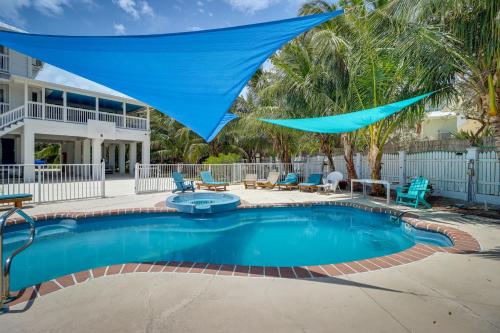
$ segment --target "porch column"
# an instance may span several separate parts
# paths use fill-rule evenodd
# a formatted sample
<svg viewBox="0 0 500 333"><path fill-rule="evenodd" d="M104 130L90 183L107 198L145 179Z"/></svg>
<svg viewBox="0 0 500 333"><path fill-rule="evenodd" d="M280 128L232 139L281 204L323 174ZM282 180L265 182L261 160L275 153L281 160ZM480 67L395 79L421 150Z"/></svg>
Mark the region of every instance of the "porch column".
<svg viewBox="0 0 500 333"><path fill-rule="evenodd" d="M30 166L25 166L24 171L24 182L30 182L35 180L35 172L33 164L34 164L35 146L35 134L33 130L28 126L24 126L23 130L23 134L21 138L22 154L22 160L23 164Z"/></svg>
<svg viewBox="0 0 500 333"><path fill-rule="evenodd" d="M42 102L42 119L45 119L46 105L46 99L45 101L46 95L45 97L46 93L45 87L42 87L42 94L41 98Z"/></svg>
<svg viewBox="0 0 500 333"><path fill-rule="evenodd" d="M106 161L106 164L109 164L109 156L108 152L109 144L103 144L102 158Z"/></svg>
<svg viewBox="0 0 500 333"><path fill-rule="evenodd" d="M101 139L92 139L92 165L93 163L92 170L93 178L98 180L101 170L100 166L96 166L101 163L102 157L102 146L103 140Z"/></svg>
<svg viewBox="0 0 500 333"><path fill-rule="evenodd" d="M126 115L126 103L124 102L122 102L122 126L123 128L127 128Z"/></svg>
<svg viewBox="0 0 500 333"><path fill-rule="evenodd" d="M124 173L125 175L125 154L126 152L125 143L120 143L119 146L119 173L123 175Z"/></svg>
<svg viewBox="0 0 500 333"><path fill-rule="evenodd" d="M28 84L27 79L24 83L24 100L25 114L29 113L28 112Z"/></svg>
<svg viewBox="0 0 500 333"><path fill-rule="evenodd" d="M82 162L82 142L80 141L75 141L74 144L74 163L77 164L81 164Z"/></svg>
<svg viewBox="0 0 500 333"><path fill-rule="evenodd" d="M15 163L18 164L22 164L23 159L22 154L22 136L16 136L15 139Z"/></svg>
<svg viewBox="0 0 500 333"><path fill-rule="evenodd" d="M148 139L143 141L142 142L142 147L141 154L142 152L141 163L144 164L150 164L150 141L148 136Z"/></svg>
<svg viewBox="0 0 500 333"><path fill-rule="evenodd" d="M85 139L83 142L83 164L89 164L91 163L90 144L90 139Z"/></svg>
<svg viewBox="0 0 500 333"><path fill-rule="evenodd" d="M63 91L63 121L66 122L67 120L67 92L65 91Z"/></svg>
<svg viewBox="0 0 500 333"><path fill-rule="evenodd" d="M113 171L114 172L116 164L116 145L112 144L109 147L109 163Z"/></svg>
<svg viewBox="0 0 500 333"><path fill-rule="evenodd" d="M137 142L132 142L131 144L130 142L129 155L129 173L132 177L133 176L135 175L135 165L137 161Z"/></svg>
<svg viewBox="0 0 500 333"><path fill-rule="evenodd" d="M148 105L147 110L147 130L150 130L150 108Z"/></svg>

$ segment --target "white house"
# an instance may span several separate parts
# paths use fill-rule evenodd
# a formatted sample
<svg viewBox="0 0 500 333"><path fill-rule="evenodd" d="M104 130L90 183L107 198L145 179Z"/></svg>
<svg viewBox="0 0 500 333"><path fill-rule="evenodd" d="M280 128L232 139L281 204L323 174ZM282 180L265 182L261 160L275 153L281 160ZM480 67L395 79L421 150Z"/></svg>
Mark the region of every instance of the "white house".
<svg viewBox="0 0 500 333"><path fill-rule="evenodd" d="M29 165L35 163L35 143L59 143L61 147L61 164L98 164L104 158L112 169L124 175L126 171L126 161L129 161L129 173L133 174L137 158L138 144L141 145L141 163L150 164L150 140L149 107L137 100L40 81L35 79L45 63L0 45L0 164L22 164ZM16 30L3 24L0 29L7 30ZM25 172L25 179L33 177Z"/></svg>

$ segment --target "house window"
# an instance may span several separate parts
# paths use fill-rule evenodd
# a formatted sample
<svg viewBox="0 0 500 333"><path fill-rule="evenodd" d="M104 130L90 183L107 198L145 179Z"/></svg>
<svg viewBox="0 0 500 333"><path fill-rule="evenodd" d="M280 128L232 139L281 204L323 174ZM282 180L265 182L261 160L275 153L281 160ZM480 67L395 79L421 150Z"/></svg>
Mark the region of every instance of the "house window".
<svg viewBox="0 0 500 333"><path fill-rule="evenodd" d="M2 45L0 45L0 54L5 54L6 52L6 48Z"/></svg>
<svg viewBox="0 0 500 333"><path fill-rule="evenodd" d="M1 88L0 89L0 103L5 103L6 94L5 93L5 89Z"/></svg>
<svg viewBox="0 0 500 333"><path fill-rule="evenodd" d="M34 102L38 102L38 92L33 91L32 93L32 97L31 101Z"/></svg>

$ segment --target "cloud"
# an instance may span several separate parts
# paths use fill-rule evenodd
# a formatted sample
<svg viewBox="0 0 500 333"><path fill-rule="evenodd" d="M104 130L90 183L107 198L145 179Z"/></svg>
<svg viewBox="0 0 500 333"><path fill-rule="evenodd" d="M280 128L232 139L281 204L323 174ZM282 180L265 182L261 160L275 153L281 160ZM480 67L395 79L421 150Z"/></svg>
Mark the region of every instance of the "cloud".
<svg viewBox="0 0 500 333"><path fill-rule="evenodd" d="M33 8L39 12L47 16L63 15L65 7L69 7L72 2L80 2L88 4L92 4L93 0L0 0L0 16L4 18L12 20L21 25L25 23L25 21L22 17L21 13L24 9Z"/></svg>
<svg viewBox="0 0 500 333"><path fill-rule="evenodd" d="M127 13L131 15L135 19L140 19L141 15L154 17L155 14L153 9L147 1L143 1L137 2L134 0L113 0L113 4L114 3Z"/></svg>
<svg viewBox="0 0 500 333"><path fill-rule="evenodd" d="M192 26L194 27L191 27L191 31L198 31L202 30L201 27L196 26Z"/></svg>
<svg viewBox="0 0 500 333"><path fill-rule="evenodd" d="M115 34L120 35L124 35L126 33L126 29L124 25L120 23L114 23L113 26L115 30Z"/></svg>
<svg viewBox="0 0 500 333"><path fill-rule="evenodd" d="M38 1L33 1L33 4L36 9L40 12L48 16L60 15L63 14L64 10L63 6L68 6L69 4L68 0L36 0Z"/></svg>
<svg viewBox="0 0 500 333"><path fill-rule="evenodd" d="M276 4L280 2L280 0L225 0L232 8L241 12L251 15L260 10L266 9L272 5Z"/></svg>

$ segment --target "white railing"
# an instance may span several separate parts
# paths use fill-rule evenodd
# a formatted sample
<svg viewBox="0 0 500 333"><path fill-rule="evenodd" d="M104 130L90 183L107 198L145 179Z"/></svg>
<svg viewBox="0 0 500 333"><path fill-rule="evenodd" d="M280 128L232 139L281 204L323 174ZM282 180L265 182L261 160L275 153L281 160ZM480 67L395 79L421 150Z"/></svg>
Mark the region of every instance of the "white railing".
<svg viewBox="0 0 500 333"><path fill-rule="evenodd" d="M147 119L138 117L126 116L92 110L70 107L66 107L58 105L46 104L44 109L43 103L35 102L28 102L28 118L40 119L56 121L60 121L85 124L90 120L97 120L115 123L116 127L123 128L141 130L147 130L148 128Z"/></svg>
<svg viewBox="0 0 500 333"><path fill-rule="evenodd" d="M43 108L43 104L41 103L32 102L28 104L28 113L27 117L30 118L43 119L44 115Z"/></svg>
<svg viewBox="0 0 500 333"><path fill-rule="evenodd" d="M115 123L116 127L124 127L123 124L123 116L109 113L105 113L101 112L100 114L99 112L99 120L102 121Z"/></svg>
<svg viewBox="0 0 500 333"><path fill-rule="evenodd" d="M2 114L8 111L9 109L9 103L0 102L0 114Z"/></svg>
<svg viewBox="0 0 500 333"><path fill-rule="evenodd" d="M71 107L67 107L67 122L80 123L87 123L89 119L90 120L96 120L97 113L95 111L91 110L76 108Z"/></svg>
<svg viewBox="0 0 500 333"><path fill-rule="evenodd" d="M105 174L104 163L100 164L74 164L40 165L0 165L0 178L1 194L16 194L27 193L33 195L32 203L41 203L59 201L100 197L105 197Z"/></svg>
<svg viewBox="0 0 500 333"><path fill-rule="evenodd" d="M135 183L135 189L136 193L143 193L169 191L175 189L175 184L172 177L172 172L179 172L183 174L185 180L201 181L200 171L210 171L215 180L227 182L232 184L241 183L247 174L257 174L258 179L265 179L270 171L279 171L281 180L285 178L288 172L295 172L301 181L306 179L311 173L323 173L322 168L322 163L237 163L233 164L154 164L150 165L136 164Z"/></svg>
<svg viewBox="0 0 500 333"><path fill-rule="evenodd" d="M4 54L0 54L0 71L10 72L9 71L9 56Z"/></svg>
<svg viewBox="0 0 500 333"><path fill-rule="evenodd" d="M25 118L25 111L24 106L20 106L20 107L14 109L6 112L0 115L0 130L2 130L8 126L9 126Z"/></svg>
<svg viewBox="0 0 500 333"><path fill-rule="evenodd" d="M125 127L128 128L133 129L146 130L148 129L147 120L148 119L143 118L128 116L125 117L126 121Z"/></svg>

